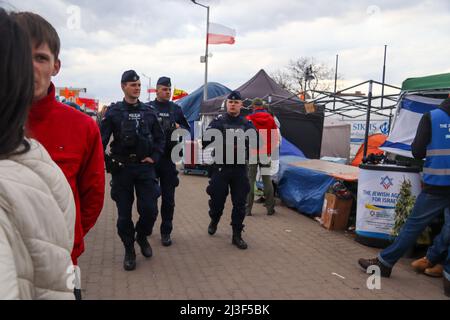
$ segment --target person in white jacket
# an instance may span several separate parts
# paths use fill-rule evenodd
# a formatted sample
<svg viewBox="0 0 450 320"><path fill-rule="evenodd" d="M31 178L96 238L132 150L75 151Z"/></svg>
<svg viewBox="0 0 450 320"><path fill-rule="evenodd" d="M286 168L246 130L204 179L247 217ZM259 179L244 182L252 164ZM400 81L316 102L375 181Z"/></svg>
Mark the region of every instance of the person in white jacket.
<svg viewBox="0 0 450 320"><path fill-rule="evenodd" d="M0 299L33 299L70 300L74 299L73 289L74 271L70 254L73 246L75 219L75 205L70 187L62 172L52 160L45 149L38 142L24 138L24 127L27 116L27 112L33 97L33 69L30 46L28 37L3 9L0 9L0 73Z"/></svg>

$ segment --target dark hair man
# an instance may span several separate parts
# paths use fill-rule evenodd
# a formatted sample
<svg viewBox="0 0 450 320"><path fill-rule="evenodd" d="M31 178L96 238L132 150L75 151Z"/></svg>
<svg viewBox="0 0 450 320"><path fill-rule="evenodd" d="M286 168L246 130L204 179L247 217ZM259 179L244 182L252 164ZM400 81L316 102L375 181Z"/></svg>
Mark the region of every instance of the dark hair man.
<svg viewBox="0 0 450 320"><path fill-rule="evenodd" d="M155 113L146 105L139 101L141 90L141 83L138 75L133 69L123 73L121 81L121 87L124 94L124 100L111 105L108 109L101 123L101 132L104 150L106 150L112 134L114 139L111 143L111 155L105 155L107 169L112 175L111 197L116 203L118 211L117 230L125 248L125 256L123 266L126 271L133 271L136 267L136 257L134 245L135 240L140 247L143 255L148 258L152 257L153 252L147 238L152 234L153 227L157 217L157 200L160 194L155 172L155 165L159 160L164 150L164 136ZM132 218L132 210L135 191L137 198L137 209L140 217L135 227Z"/></svg>
<svg viewBox="0 0 450 320"><path fill-rule="evenodd" d="M103 161L103 153L100 133L97 125L90 117L59 102L55 98L55 86L50 80L60 72L61 62L59 58L60 46L60 39L52 25L39 15L28 12L13 13L14 18L29 35L31 43L34 72L34 97L27 124L28 134L40 142L47 150L52 158L63 171L72 189L76 205L75 240L71 258L76 266L78 259L84 250L84 238L88 232L95 224L103 207L104 199L105 175ZM75 291L78 299L82 296L79 282Z"/></svg>
<svg viewBox="0 0 450 320"><path fill-rule="evenodd" d="M189 130L189 125L183 114L180 106L170 101L171 95L171 79L167 77L161 77L157 83L156 99L149 104L155 111L166 138L166 143L165 150L160 160L156 165L156 174L160 184L162 201L161 204L161 218L162 220L160 229L161 235L161 241L163 246L169 246L172 244L171 235L173 228L173 220L175 204L175 190L179 183L178 172L175 164L171 158L172 149L177 142L171 141L171 137L174 130L181 128Z"/></svg>
<svg viewBox="0 0 450 320"><path fill-rule="evenodd" d="M209 213L211 222L208 228L208 234L213 235L216 233L219 221L223 213L225 203L230 190L233 204L232 217L231 223L233 232L232 240L232 244L243 250L247 249L247 244L242 238L243 224L245 217L246 201L250 188L246 163L239 163L238 159L236 142L233 138L232 146L226 146L223 154L219 155L215 154L216 162L211 168L209 185L206 192L210 195L209 208ZM205 134L210 130L214 129L220 131L224 141L228 141L226 136L232 132L240 131L244 133L250 130L254 130L256 135L256 130L252 123L240 114L243 105L242 98L239 92L233 91L228 97L226 102L227 112L225 115L220 115L214 120L210 124ZM229 153L231 148L236 152L230 157ZM204 141L204 148L210 144ZM244 153L248 154L248 144ZM225 161L221 161L222 155ZM231 162L227 161L233 158Z"/></svg>

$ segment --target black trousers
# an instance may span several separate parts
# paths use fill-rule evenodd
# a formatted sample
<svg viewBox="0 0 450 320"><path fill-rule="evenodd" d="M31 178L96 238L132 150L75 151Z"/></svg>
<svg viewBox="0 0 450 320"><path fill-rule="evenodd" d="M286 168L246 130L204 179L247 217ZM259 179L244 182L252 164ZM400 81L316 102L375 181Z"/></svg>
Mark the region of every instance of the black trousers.
<svg viewBox="0 0 450 320"><path fill-rule="evenodd" d="M116 203L118 211L117 229L120 237L125 246L131 246L134 242L136 233L141 236L151 236L157 216L157 200L160 195L160 189L158 185L153 165L145 164L128 164L112 175L112 180L111 197ZM137 199L137 210L139 214L139 219L135 226L132 219L132 208L135 196L135 191Z"/></svg>
<svg viewBox="0 0 450 320"><path fill-rule="evenodd" d="M157 164L155 168L156 170L156 176L159 180L161 192L161 217L162 221L160 229L161 234L170 235L173 229L173 222L175 203L175 190L179 185L178 170L177 172L176 166L171 160L170 156L164 156Z"/></svg>
<svg viewBox="0 0 450 320"><path fill-rule="evenodd" d="M231 193L231 197L233 206L231 218L231 224L235 229L242 230L244 221L246 214L246 201L250 188L248 177L248 171L247 166L241 165L243 166L225 166L212 169L211 177L207 188L207 192L210 196L209 205L209 214L212 220L219 221L222 215L228 194Z"/></svg>

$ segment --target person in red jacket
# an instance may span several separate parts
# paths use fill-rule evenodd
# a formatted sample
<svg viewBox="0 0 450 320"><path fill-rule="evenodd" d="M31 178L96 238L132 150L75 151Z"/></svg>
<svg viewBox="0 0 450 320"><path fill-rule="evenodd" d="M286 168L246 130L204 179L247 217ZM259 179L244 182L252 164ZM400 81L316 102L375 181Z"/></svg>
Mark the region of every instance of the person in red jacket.
<svg viewBox="0 0 450 320"><path fill-rule="evenodd" d="M252 216L252 210L254 199L254 187L256 180L257 173L259 167L264 187L265 205L268 215L273 215L275 212L275 205L274 190L270 174L271 163L270 158L273 152L279 146L278 131L276 123L272 115L267 110L262 99L257 98L252 102L253 113L247 117L254 125L257 128L260 141L257 150L251 150L254 157L257 156L257 164L249 164L249 179L251 188L248 195L246 213L248 216Z"/></svg>
<svg viewBox="0 0 450 320"><path fill-rule="evenodd" d="M47 150L52 158L62 170L71 187L76 205L75 237L72 258L74 266L85 249L83 238L95 224L103 207L105 187L105 175L103 149L99 129L95 121L83 113L58 102L55 98L55 87L51 81L51 77L58 75L61 65L59 58L60 42L59 36L53 26L40 16L29 12L21 12L12 14L16 21L29 35L31 41L35 88L33 102L27 122L27 135L39 141ZM77 273L75 294L77 298L81 299L79 273Z"/></svg>

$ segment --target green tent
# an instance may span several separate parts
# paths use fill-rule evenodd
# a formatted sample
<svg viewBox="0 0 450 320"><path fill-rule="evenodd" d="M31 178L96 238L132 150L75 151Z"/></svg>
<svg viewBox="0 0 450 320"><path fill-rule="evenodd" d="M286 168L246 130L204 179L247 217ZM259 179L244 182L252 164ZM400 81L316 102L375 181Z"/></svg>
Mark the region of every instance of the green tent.
<svg viewBox="0 0 450 320"><path fill-rule="evenodd" d="M445 74L440 74L417 78L410 78L404 81L402 87L402 91L428 90L439 89L450 89L450 72Z"/></svg>

